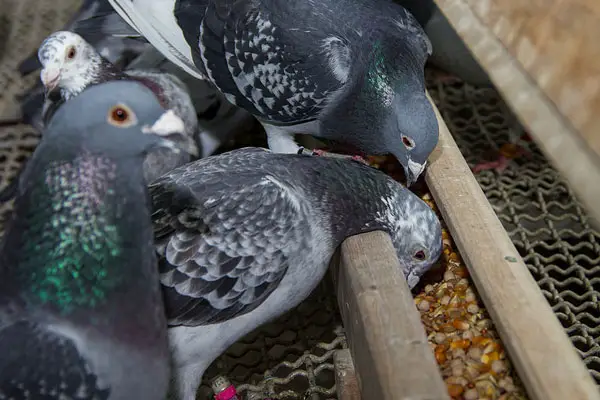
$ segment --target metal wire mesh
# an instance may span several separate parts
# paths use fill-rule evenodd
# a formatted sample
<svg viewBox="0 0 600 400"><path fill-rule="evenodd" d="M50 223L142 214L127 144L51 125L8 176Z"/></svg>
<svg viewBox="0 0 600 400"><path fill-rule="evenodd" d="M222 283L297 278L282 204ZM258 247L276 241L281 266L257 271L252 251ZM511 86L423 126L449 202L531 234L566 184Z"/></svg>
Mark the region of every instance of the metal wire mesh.
<svg viewBox="0 0 600 400"><path fill-rule="evenodd" d="M501 174L491 171L484 171L476 175L478 181L494 209L538 284L596 381L600 385L600 304L598 300L600 288L600 234L590 226L591 220L567 184L536 147L531 145L533 157L516 160ZM494 90L474 87L459 82L449 85L430 81L429 90L468 163L474 164L482 161L487 154L492 155L508 140L510 127L507 116L500 106L502 100Z"/></svg>
<svg viewBox="0 0 600 400"><path fill-rule="evenodd" d="M500 175L488 171L477 174L477 179L541 288L596 380L600 382L599 308L598 293L600 286L600 234L590 227L588 217L567 186L538 150L533 148L534 159L517 161ZM209 381L218 373L227 375L245 394L286 399L336 399L332 359L334 351L346 345L330 281L326 281L301 306L236 343L210 367L205 376L199 399L209 395ZM32 76L25 80L19 78L16 68L19 61L37 47L45 36L61 26L78 4L78 0L39 2L31 0L0 0L0 85L0 116L13 115L16 109L15 95L30 85L36 77ZM460 83L448 84L432 79L429 83L429 90L467 160L476 163L508 139L507 117L500 106L501 100L494 90L479 89ZM28 126L0 128L0 187L4 187L15 175L22 162L30 155L39 138ZM10 203L0 206L0 232L10 214Z"/></svg>

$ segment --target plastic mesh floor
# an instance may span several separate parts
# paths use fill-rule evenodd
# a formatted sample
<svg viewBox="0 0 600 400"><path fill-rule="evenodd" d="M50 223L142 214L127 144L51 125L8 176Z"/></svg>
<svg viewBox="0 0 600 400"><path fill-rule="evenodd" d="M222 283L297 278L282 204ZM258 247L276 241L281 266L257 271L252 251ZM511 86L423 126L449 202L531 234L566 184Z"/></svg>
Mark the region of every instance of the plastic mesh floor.
<svg viewBox="0 0 600 400"><path fill-rule="evenodd" d="M541 288L596 380L600 384L600 304L598 300L600 288L600 234L591 228L586 214L566 184L535 147L534 158L516 160L503 174L487 171L477 174L477 179ZM208 369L199 396L202 400L210 394L208 384L216 373L228 375L243 393L286 399L336 399L332 359L334 350L345 347L345 340L330 282L325 281L310 298L296 309L248 336L233 346ZM15 70L19 61L37 47L46 35L59 28L78 4L78 0L63 0L52 2L39 2L31 0L0 0L0 88L0 118L14 115L17 108L14 97L33 82L35 75L23 81ZM435 80L429 80L429 90L468 162L477 163L508 139L507 117L499 106L502 101L494 90L474 88L461 83L443 84ZM21 164L35 148L38 138L27 125L0 129L0 188L12 180ZM0 232L10 214L10 204L0 206Z"/></svg>

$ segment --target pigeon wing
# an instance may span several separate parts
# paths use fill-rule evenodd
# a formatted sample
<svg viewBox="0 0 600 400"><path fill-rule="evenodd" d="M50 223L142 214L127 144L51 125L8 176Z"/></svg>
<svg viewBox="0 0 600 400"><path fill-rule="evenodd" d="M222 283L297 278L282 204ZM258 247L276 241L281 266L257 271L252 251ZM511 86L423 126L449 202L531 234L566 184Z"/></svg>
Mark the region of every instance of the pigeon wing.
<svg viewBox="0 0 600 400"><path fill-rule="evenodd" d="M238 172L233 166L226 171L217 163L200 160L177 169L158 180L149 187L155 209L153 217L160 262L161 281L164 288L166 308L170 324L199 325L217 323L248 313L260 305L276 289L288 270L290 253L299 251L306 243L309 228L301 214L307 212L304 204L291 187L261 170L251 170L241 165ZM225 157L223 163L231 162Z"/></svg>

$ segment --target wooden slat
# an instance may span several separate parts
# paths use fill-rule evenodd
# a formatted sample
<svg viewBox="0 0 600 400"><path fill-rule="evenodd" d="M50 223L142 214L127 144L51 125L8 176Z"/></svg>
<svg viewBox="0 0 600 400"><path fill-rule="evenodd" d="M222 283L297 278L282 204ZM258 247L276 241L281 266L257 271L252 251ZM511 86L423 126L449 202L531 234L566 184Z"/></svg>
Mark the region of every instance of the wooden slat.
<svg viewBox="0 0 600 400"><path fill-rule="evenodd" d="M440 128L440 141L430 160L430 164L426 172L426 181L486 307L493 320L513 363L531 398L539 400L600 400L600 393L586 368L494 212L460 152L436 108Z"/></svg>
<svg viewBox="0 0 600 400"><path fill-rule="evenodd" d="M361 400L360 391L356 374L350 351L347 349L343 349L335 351L333 359L335 371L336 391L338 400Z"/></svg>
<svg viewBox="0 0 600 400"><path fill-rule="evenodd" d="M600 182L600 44L600 2L596 0L538 0L532 1L510 0L435 0L439 7L465 42L520 120L526 127L540 148L568 181L593 216L600 222L600 185L589 183Z"/></svg>
<svg viewBox="0 0 600 400"><path fill-rule="evenodd" d="M337 257L331 261L340 309L361 392L361 398L382 400L405 399L450 400L432 351L427 341L426 334L412 296L402 272L389 236L382 232L371 232L351 237L344 241Z"/></svg>

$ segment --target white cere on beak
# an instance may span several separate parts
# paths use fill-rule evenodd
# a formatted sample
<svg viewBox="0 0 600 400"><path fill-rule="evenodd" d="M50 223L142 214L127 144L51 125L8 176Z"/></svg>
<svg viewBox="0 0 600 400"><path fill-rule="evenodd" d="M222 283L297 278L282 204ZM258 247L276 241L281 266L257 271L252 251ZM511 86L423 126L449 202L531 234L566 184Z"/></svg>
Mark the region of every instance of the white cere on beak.
<svg viewBox="0 0 600 400"><path fill-rule="evenodd" d="M151 127L146 126L142 127L142 132L145 133L155 134L159 136L166 136L177 133L181 134L185 134L185 126L183 120L176 115L173 110L169 110L164 113L161 116Z"/></svg>
<svg viewBox="0 0 600 400"><path fill-rule="evenodd" d="M427 162L421 164L414 162L409 158L408 163L408 167L411 172L416 180L421 174L424 170Z"/></svg>

